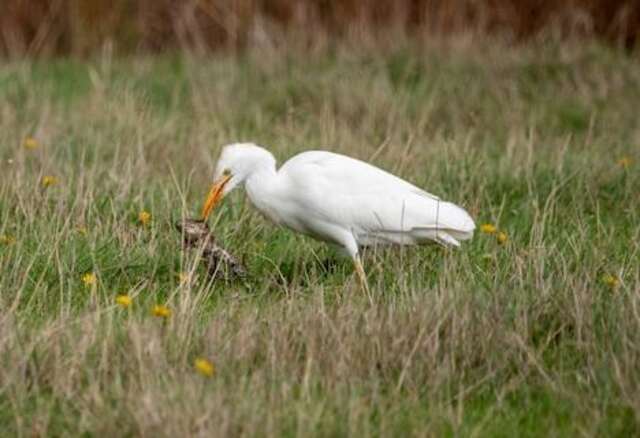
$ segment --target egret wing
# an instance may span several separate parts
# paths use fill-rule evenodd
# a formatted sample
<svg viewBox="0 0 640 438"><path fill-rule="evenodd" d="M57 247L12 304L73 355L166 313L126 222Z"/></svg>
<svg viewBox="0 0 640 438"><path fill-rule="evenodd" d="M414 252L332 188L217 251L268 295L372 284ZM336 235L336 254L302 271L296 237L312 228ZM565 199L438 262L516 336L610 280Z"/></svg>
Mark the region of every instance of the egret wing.
<svg viewBox="0 0 640 438"><path fill-rule="evenodd" d="M384 170L362 161L343 155L325 151L308 151L295 156L283 164L280 171L298 176L301 171L305 175L317 175L329 181L337 192L346 193L360 193L364 194L390 192L409 192L435 199L440 198Z"/></svg>
<svg viewBox="0 0 640 438"><path fill-rule="evenodd" d="M310 218L350 230L362 243L386 241L396 243L416 243L427 239L443 240L457 245L457 240L471 237L475 225L465 210L455 205L444 201L389 173L363 162L336 154L318 151L305 153L295 157L284 165L281 171L288 178L291 189L290 198L301 207L301 221ZM449 233L452 239L437 237L443 233Z"/></svg>

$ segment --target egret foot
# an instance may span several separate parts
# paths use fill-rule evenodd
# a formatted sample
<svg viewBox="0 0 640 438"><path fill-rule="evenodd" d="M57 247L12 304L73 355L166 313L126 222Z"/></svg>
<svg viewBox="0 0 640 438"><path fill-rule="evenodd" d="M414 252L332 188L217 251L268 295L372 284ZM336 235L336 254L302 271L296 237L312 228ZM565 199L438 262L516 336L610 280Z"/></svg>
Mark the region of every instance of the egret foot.
<svg viewBox="0 0 640 438"><path fill-rule="evenodd" d="M356 256L354 260L355 270L359 279L361 286L366 294L371 301L371 296L366 276L360 257Z"/></svg>

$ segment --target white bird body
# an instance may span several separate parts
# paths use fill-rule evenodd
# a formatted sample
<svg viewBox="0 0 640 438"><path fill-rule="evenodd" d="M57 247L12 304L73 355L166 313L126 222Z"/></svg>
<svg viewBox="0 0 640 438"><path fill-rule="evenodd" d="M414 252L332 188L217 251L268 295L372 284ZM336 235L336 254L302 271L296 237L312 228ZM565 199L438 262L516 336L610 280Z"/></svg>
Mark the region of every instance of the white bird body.
<svg viewBox="0 0 640 438"><path fill-rule="evenodd" d="M310 151L293 156L276 171L276 159L263 147L245 143L225 146L217 165L215 180L227 179L221 190L220 198L238 185L244 183L249 199L256 208L274 222L301 233L341 246L357 261L359 247L383 244L421 244L432 240L445 245L459 246L459 241L472 238L475 223L464 209L441 199L387 172L362 161L342 155L325 151Z"/></svg>

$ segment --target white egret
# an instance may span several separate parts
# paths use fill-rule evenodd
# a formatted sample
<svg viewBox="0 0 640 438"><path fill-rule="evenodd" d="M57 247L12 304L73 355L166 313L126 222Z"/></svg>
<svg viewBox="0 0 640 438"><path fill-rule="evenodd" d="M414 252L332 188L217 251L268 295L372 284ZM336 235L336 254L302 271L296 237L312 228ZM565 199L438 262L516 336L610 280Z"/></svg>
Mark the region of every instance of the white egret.
<svg viewBox="0 0 640 438"><path fill-rule="evenodd" d="M223 148L215 170L214 181L203 208L202 217L206 221L212 210L226 194L243 183L250 200L255 207L275 223L315 238L341 246L353 259L358 276L364 288L368 290L365 273L359 255L359 248L372 245L385 244L412 245L434 241L447 246L459 246L459 242L472 238L475 227L474 221L464 209L452 203L447 202L385 171L359 160L327 151L310 151L297 154L276 170L276 160L268 150L251 143L229 144Z"/></svg>

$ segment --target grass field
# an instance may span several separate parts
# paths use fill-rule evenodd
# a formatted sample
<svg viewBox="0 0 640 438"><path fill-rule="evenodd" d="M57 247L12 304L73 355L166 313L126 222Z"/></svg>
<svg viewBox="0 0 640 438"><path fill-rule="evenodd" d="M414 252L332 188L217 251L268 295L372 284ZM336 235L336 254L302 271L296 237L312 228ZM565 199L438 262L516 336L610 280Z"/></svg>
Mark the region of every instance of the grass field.
<svg viewBox="0 0 640 438"><path fill-rule="evenodd" d="M640 431L640 60L593 44L507 48L479 42L471 45L378 51L341 48L308 53L279 51L201 58L181 55L143 58L4 62L0 69L0 428L5 436L444 436L632 436ZM361 294L350 261L325 245L272 226L253 210L241 192L231 195L211 221L218 238L243 257L252 275L246 283L207 282L194 254L182 253L173 221L199 212L221 144L247 139L269 147L281 161L304 149L325 148L368 160L468 209L479 224L492 224L508 239L499 244L497 234L479 233L458 251L435 247L375 250L364 257L374 301ZM199 357L214 363L214 376L203 375L193 365ZM170 317L153 316L153 305L167 305ZM133 299L127 309L115 302L120 293ZM152 216L145 225L138 218L144 210Z"/></svg>

